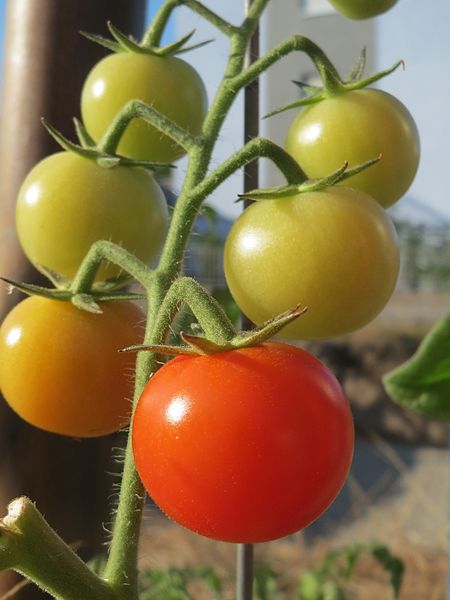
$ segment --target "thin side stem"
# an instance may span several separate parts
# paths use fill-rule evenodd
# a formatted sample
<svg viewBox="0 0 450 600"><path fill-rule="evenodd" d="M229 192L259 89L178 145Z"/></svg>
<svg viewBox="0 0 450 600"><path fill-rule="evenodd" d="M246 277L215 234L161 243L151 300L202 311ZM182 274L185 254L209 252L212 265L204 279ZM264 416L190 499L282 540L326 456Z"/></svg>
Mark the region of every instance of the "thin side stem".
<svg viewBox="0 0 450 600"><path fill-rule="evenodd" d="M161 338L165 337L165 333L184 302L191 309L205 333L207 338L219 343L230 340L237 334L232 324L218 302L194 279L187 277L183 277L174 281L174 282L168 291L158 312L156 335Z"/></svg>
<svg viewBox="0 0 450 600"><path fill-rule="evenodd" d="M276 46L268 53L252 64L245 70L237 75L230 81L230 85L235 86L238 90L242 89L251 83L270 67L284 57L295 51L305 52L309 56L316 67L324 84L324 88L327 93L335 94L344 89L342 80L334 66L319 46L318 46L308 38L300 35L295 35L288 38Z"/></svg>
<svg viewBox="0 0 450 600"><path fill-rule="evenodd" d="M160 45L160 41L168 21L173 11L176 7L184 5L203 18L208 21L220 31L229 37L239 29L205 6L200 2L196 0L170 0L163 5L155 16L151 25L143 37L141 42L144 46L151 47L155 47Z"/></svg>
<svg viewBox="0 0 450 600"><path fill-rule="evenodd" d="M120 246L106 240L102 240L94 243L83 260L73 281L71 287L72 294L89 293L94 282L97 272L100 267L102 262L106 260L118 266L145 287L150 286L153 276L153 272L138 258Z"/></svg>
<svg viewBox="0 0 450 600"><path fill-rule="evenodd" d="M235 172L249 163L257 160L262 157L270 159L283 175L288 184L296 184L301 183L307 179L307 177L297 162L281 147L269 139L261 137L257 137L252 139L209 175L197 186L193 189L192 193L193 199L203 199L210 195L215 189Z"/></svg>
<svg viewBox="0 0 450 600"><path fill-rule="evenodd" d="M138 118L143 120L153 126L188 151L195 145L199 143L199 139L188 132L158 111L140 100L131 100L120 110L99 142L97 147L97 151L107 154L114 154L124 132L132 120Z"/></svg>

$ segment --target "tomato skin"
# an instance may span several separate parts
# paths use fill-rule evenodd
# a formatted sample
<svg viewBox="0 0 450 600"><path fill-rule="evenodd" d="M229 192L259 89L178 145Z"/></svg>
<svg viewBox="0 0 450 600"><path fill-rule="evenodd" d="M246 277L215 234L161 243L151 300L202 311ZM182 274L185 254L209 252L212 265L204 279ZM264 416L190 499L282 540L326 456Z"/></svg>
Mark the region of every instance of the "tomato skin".
<svg viewBox="0 0 450 600"><path fill-rule="evenodd" d="M124 52L110 55L95 65L89 74L83 87L81 101L81 110L84 123L94 140L99 141L121 108L130 100L140 99L153 107L193 134L199 133L207 110L207 98L205 86L195 69L184 61L176 57L161 57L134 53ZM185 154L185 150L149 124L141 120L134 120L128 127L118 147L119 154L145 160L167 162L177 160Z"/></svg>
<svg viewBox="0 0 450 600"><path fill-rule="evenodd" d="M229 289L239 307L253 322L260 324L300 304L308 307L308 311L282 330L280 336L298 339L329 338L353 331L370 322L383 308L392 294L399 272L399 252L395 230L384 210L371 198L361 191L336 185L320 192L303 193L289 198L256 202L246 209L232 226L225 244L225 275Z"/></svg>
<svg viewBox="0 0 450 600"><path fill-rule="evenodd" d="M142 339L141 323L145 319L140 309L130 302L102 304L103 313L97 315L80 310L69 303L38 297L30 297L18 304L7 316L0 328L0 389L10 407L27 422L46 431L73 437L95 437L105 435L118 430L129 421L133 388L134 357L117 351Z"/></svg>
<svg viewBox="0 0 450 600"><path fill-rule="evenodd" d="M121 245L146 263L150 263L159 251L164 239L168 224L168 209L163 193L149 172L141 168L118 166L111 168L100 167L94 161L69 152L62 152L47 157L33 168L24 181L19 192L16 209L16 223L18 236L24 252L33 264L48 267L72 279L92 244L98 240L109 240ZM121 270L114 265L105 263L99 269L97 280L117 277Z"/></svg>
<svg viewBox="0 0 450 600"><path fill-rule="evenodd" d="M288 130L285 145L286 149L297 161L304 170L309 178L317 178L325 176L342 166L347 161L353 167L381 155L380 162L347 180L344 185L357 188L369 194L384 207L390 206L405 194L414 179L419 164L420 146L419 136L414 120L404 105L394 97L380 90L368 89L361 89L328 98L301 110L295 117Z"/></svg>
<svg viewBox="0 0 450 600"><path fill-rule="evenodd" d="M167 515L185 527L208 537L229 542L254 543L279 538L299 530L315 520L332 502L346 479L352 458L354 437L351 412L341 387L331 372L318 360L301 349L286 344L266 343L260 346L231 351L209 356L178 357L168 362L151 379L138 402L132 429L133 450L137 469L149 494Z"/></svg>
<svg viewBox="0 0 450 600"><path fill-rule="evenodd" d="M366 19L377 16L387 11L396 4L397 0L329 0L332 5L343 15L351 19L360 20Z"/></svg>

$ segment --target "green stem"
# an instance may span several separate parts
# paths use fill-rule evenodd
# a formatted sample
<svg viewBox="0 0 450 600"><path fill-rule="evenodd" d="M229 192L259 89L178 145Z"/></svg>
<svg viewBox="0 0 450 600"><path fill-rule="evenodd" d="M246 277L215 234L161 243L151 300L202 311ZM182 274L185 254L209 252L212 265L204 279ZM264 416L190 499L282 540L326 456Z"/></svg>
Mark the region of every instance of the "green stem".
<svg viewBox="0 0 450 600"><path fill-rule="evenodd" d="M28 498L22 497L11 502L8 508L8 514L0 524L0 567L13 569L26 577L55 598L62 600L78 600L82 599L97 600L119 600L112 588L102 579L93 573L77 555L61 539L47 523Z"/></svg>
<svg viewBox="0 0 450 600"><path fill-rule="evenodd" d="M207 338L219 343L231 340L236 334L235 329L218 302L194 279L187 277L183 277L174 281L164 298L163 302L159 308L155 333L158 338L163 339L176 314L184 303L190 308L204 331Z"/></svg>
<svg viewBox="0 0 450 600"><path fill-rule="evenodd" d="M253 63L244 71L235 76L229 83L239 91L254 81L266 70L284 57L295 51L305 52L311 59L315 65L321 77L326 95L335 95L344 89L344 85L336 69L321 48L309 39L303 36L295 35L288 38L276 46L265 55Z"/></svg>
<svg viewBox="0 0 450 600"><path fill-rule="evenodd" d="M162 36L168 21L174 9L183 5L189 8L203 18L208 21L224 34L230 36L238 29L197 0L170 0L163 5L155 16L150 26L141 40L141 44L146 47L159 47Z"/></svg>
<svg viewBox="0 0 450 600"><path fill-rule="evenodd" d="M129 434L127 443L117 512L113 529L113 539L104 576L116 593L119 599L138 600L138 577L137 564L140 529L146 493L135 468L132 450L131 434ZM142 365L142 361L154 360L154 355L150 353L140 353L137 363L141 371L145 370ZM140 377L136 384L135 404L141 393L146 381Z"/></svg>
<svg viewBox="0 0 450 600"><path fill-rule="evenodd" d="M131 121L136 118L141 119L153 126L188 151L195 145L199 143L198 139L158 111L140 100L131 100L125 104L116 116L100 141L97 146L97 151L108 154L114 154L122 136Z"/></svg>
<svg viewBox="0 0 450 600"><path fill-rule="evenodd" d="M230 52L222 84L220 85L203 124L201 140L189 136L185 146L188 151L188 164L183 188L178 198L158 268L154 272L151 287L146 287L149 293L147 327L144 343L156 345L163 343L167 334L168 316L173 310L171 295L183 291L176 288L170 294L168 300L164 300L181 269L185 248L199 207L210 187L214 185L214 176L202 190L201 185L206 176L210 163L214 146L225 118L239 91L237 87L229 84L243 69L245 51L257 25L257 20L268 0L257 0L252 20L247 20L245 28L233 28L195 0L168 0L159 14L157 24L148 34L147 41L156 42L172 9L182 3L215 23L219 28L230 33ZM130 440L127 447L121 490L106 573L110 583L122 598L135 599L137 595L137 575L136 564L143 491L134 467ZM157 367L154 354L150 352L139 352L137 362L135 405L143 387ZM302 173L296 165L279 151L275 151L277 156L276 160L288 174L290 179L302 178ZM243 154L236 162L257 157L257 143L250 147L249 156ZM228 163L222 171L217 170L215 180L217 185L223 175L235 166ZM231 331L223 330L220 335L231 335ZM260 142L262 149L267 148L267 143ZM208 321L207 330L215 327ZM106 146L109 152L113 144ZM176 133L172 138L178 141ZM185 284L173 284L180 287Z"/></svg>
<svg viewBox="0 0 450 600"><path fill-rule="evenodd" d="M118 266L140 283L145 287L150 286L153 276L153 272L138 258L120 246L106 240L102 240L94 243L83 260L73 281L71 287L71 293L76 294L89 293L94 282L98 270L101 264L105 259Z"/></svg>

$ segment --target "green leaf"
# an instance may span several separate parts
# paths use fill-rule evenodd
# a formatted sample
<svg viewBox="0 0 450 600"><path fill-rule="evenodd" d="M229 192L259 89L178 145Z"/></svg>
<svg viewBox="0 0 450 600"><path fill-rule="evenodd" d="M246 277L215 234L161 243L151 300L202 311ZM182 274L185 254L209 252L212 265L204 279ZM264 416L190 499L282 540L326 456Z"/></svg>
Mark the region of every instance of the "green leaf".
<svg viewBox="0 0 450 600"><path fill-rule="evenodd" d="M80 34L89 40L116 53L124 51L121 45L109 39L102 36L96 34L92 34L84 31L80 31Z"/></svg>
<svg viewBox="0 0 450 600"><path fill-rule="evenodd" d="M9 288L9 290L16 289L27 295L32 296L34 295L57 300L68 300L71 298L71 294L70 290L45 288L45 287L34 284L29 284L18 282L4 278L0 278Z"/></svg>
<svg viewBox="0 0 450 600"><path fill-rule="evenodd" d="M322 596L322 600L346 600L347 597L342 588L335 582L328 581L323 585Z"/></svg>
<svg viewBox="0 0 450 600"><path fill-rule="evenodd" d="M325 98L325 97L322 89L319 93L313 94L292 102L272 111L262 117L265 119L271 117L286 111L294 108L298 108L319 102Z"/></svg>
<svg viewBox="0 0 450 600"><path fill-rule="evenodd" d="M388 548L386 546L379 544L373 544L371 548L372 554L390 575L390 582L392 590L392 596L394 600L398 598L403 580L404 568L403 562L398 558L392 555Z"/></svg>
<svg viewBox="0 0 450 600"><path fill-rule="evenodd" d="M194 28L193 30L178 40L160 48L154 48L153 50L158 54L162 56L172 55L178 52L191 38L194 34L196 30Z"/></svg>
<svg viewBox="0 0 450 600"><path fill-rule="evenodd" d="M292 83L296 85L301 91L304 95L311 96L315 94L322 92L322 88L318 86L312 85L304 82L298 81L293 80Z"/></svg>
<svg viewBox="0 0 450 600"><path fill-rule="evenodd" d="M387 76L394 72L399 66L404 66L404 61L400 60L391 67L385 70L379 72L363 80L362 79L356 80L351 81L344 83L344 87L345 91L348 91L356 89L362 89Z"/></svg>
<svg viewBox="0 0 450 600"><path fill-rule="evenodd" d="M321 591L322 589L322 576L315 571L311 570L304 573L297 590L298 594L300 600L323 600Z"/></svg>
<svg viewBox="0 0 450 600"><path fill-rule="evenodd" d="M87 312L95 314L101 314L103 311L90 295L81 293L82 294L75 294L71 299L72 304L76 307Z"/></svg>
<svg viewBox="0 0 450 600"><path fill-rule="evenodd" d="M361 53L351 71L348 78L348 82L353 82L361 80L366 64L366 47L364 47L361 52Z"/></svg>
<svg viewBox="0 0 450 600"><path fill-rule="evenodd" d="M109 30L111 34L115 39L120 47L124 50L129 52L140 53L148 53L147 49L142 47L135 41L132 38L128 37L119 30L109 21L107 24Z"/></svg>
<svg viewBox="0 0 450 600"><path fill-rule="evenodd" d="M385 376L383 382L387 392L393 400L421 414L450 422L450 313L437 323L424 339L415 354L405 363Z"/></svg>
<svg viewBox="0 0 450 600"><path fill-rule="evenodd" d="M73 120L77 136L80 143L83 148L93 148L97 145L93 139L87 131L83 123L78 119L74 116Z"/></svg>
<svg viewBox="0 0 450 600"><path fill-rule="evenodd" d="M198 578L204 581L215 596L218 597L220 596L222 589L222 584L220 579L218 575L212 567L206 566L196 568L193 572L193 575Z"/></svg>
<svg viewBox="0 0 450 600"><path fill-rule="evenodd" d="M277 573L268 565L264 563L255 565L254 574L254 582L253 586L255 597L261 600L276 600L279 596L280 590L277 579Z"/></svg>

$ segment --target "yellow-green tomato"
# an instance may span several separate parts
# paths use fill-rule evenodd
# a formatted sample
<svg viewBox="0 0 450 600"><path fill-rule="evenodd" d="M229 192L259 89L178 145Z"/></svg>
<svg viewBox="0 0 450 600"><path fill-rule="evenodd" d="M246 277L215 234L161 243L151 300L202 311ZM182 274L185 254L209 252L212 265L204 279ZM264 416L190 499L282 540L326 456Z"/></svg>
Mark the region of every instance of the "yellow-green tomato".
<svg viewBox="0 0 450 600"><path fill-rule="evenodd" d="M197 71L186 62L176 57L163 57L127 52L123 52L108 56L95 65L86 79L81 95L81 110L84 123L91 136L97 141L101 138L121 108L130 100L139 99L150 105L157 110L191 133L196 134L200 132L207 108L207 98L205 86ZM171 162L185 155L185 150L155 128L142 120L135 119L128 127L118 147L118 154L151 161Z"/></svg>
<svg viewBox="0 0 450 600"><path fill-rule="evenodd" d="M296 115L288 131L285 146L287 150L298 162L309 178L319 178L327 175L347 162L350 168L381 155L381 161L348 180L344 184L366 191L384 207L390 206L405 194L414 179L418 166L420 151L419 135L413 118L404 105L393 96L380 90L368 89L359 89L328 98L304 108Z"/></svg>
<svg viewBox="0 0 450 600"><path fill-rule="evenodd" d="M128 423L133 392L134 357L118 350L142 341L144 315L136 305L130 302L107 303L102 305L103 314L93 314L76 308L70 303L39 297L30 297L18 304L7 316L0 328L0 390L11 408L28 423L50 432L77 437L96 437L116 431Z"/></svg>
<svg viewBox="0 0 450 600"><path fill-rule="evenodd" d="M399 253L395 231L385 211L368 195L358 190L341 186L337 186L318 192L303 193L289 198L256 202L243 212L232 227L225 244L225 276L232 295L243 312L256 324L260 324L299 304L308 307L308 312L282 330L281 337L301 339L328 338L353 331L367 324L383 309L394 289L399 269Z"/></svg>
<svg viewBox="0 0 450 600"><path fill-rule="evenodd" d="M377 16L387 11L396 4L397 0L330 0L330 3L343 15L351 19L359 20L366 19Z"/></svg>
<svg viewBox="0 0 450 600"><path fill-rule="evenodd" d="M47 267L69 278L73 277L92 244L99 240L109 240L122 246L146 263L150 263L159 251L165 237L168 221L167 205L162 191L150 173L143 168L120 166L109 168L99 167L95 161L70 152L61 152L48 157L34 167L24 181L19 192L16 209L16 223L19 240L26 255L34 265ZM113 264L103 264L98 272L97 281L117 277L121 271Z"/></svg>

